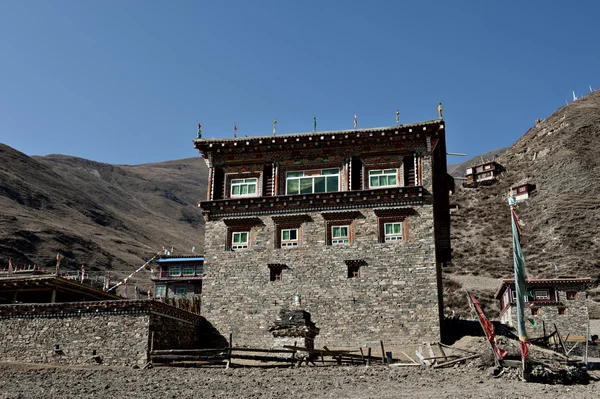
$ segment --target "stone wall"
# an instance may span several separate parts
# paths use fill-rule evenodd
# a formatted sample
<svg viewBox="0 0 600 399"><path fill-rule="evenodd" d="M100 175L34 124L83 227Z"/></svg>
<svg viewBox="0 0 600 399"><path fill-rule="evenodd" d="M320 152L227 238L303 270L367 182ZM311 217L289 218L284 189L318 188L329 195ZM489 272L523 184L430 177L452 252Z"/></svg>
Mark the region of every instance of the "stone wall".
<svg viewBox="0 0 600 399"><path fill-rule="evenodd" d="M315 341L315 346L353 346L374 344L383 339L388 345L440 340L440 330L433 216L433 207L428 205L414 207L407 218L407 240L384 243L378 243L378 219L372 208L358 210L354 219L354 240L350 245L332 246L326 244L326 221L320 212L307 213L309 219L303 223L300 230L302 245L295 248L275 249L276 227L271 216L260 216L260 222L251 228L251 249L243 251L225 251L227 228L223 220L211 220L206 223L203 298L202 313L224 336L233 331L234 345L273 346L274 340L269 330L282 307L293 307L294 295L301 295L302 301L301 308L309 311L320 332ZM363 260L359 278L349 278L345 260ZM269 264L285 264L281 281L270 281Z"/></svg>
<svg viewBox="0 0 600 399"><path fill-rule="evenodd" d="M134 300L77 303L4 305L0 306L0 335L2 342L0 349L0 361L13 361L73 364L142 365L148 361L148 352L153 339L155 349L174 349L203 346L210 346L207 332L212 328L203 317L149 300ZM199 337L205 335L202 343Z"/></svg>

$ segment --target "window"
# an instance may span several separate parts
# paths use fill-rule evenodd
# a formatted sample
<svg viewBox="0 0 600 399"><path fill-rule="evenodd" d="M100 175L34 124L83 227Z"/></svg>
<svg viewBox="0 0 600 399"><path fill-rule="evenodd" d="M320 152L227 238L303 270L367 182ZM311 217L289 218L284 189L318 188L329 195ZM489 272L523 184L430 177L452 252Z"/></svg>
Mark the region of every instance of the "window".
<svg viewBox="0 0 600 399"><path fill-rule="evenodd" d="M400 241L403 239L402 232L402 223L400 222L396 222L392 223L385 223L384 225L385 237L385 241L387 242L396 241Z"/></svg>
<svg viewBox="0 0 600 399"><path fill-rule="evenodd" d="M576 300L577 298L577 292L575 291L567 291L566 294L566 299L569 300Z"/></svg>
<svg viewBox="0 0 600 399"><path fill-rule="evenodd" d="M531 308L531 314L535 316L539 315L540 313L540 308Z"/></svg>
<svg viewBox="0 0 600 399"><path fill-rule="evenodd" d="M360 277L360 266L358 265L348 265L348 278L356 278Z"/></svg>
<svg viewBox="0 0 600 399"><path fill-rule="evenodd" d="M491 165L485 165L484 168L484 170L488 170L491 169Z"/></svg>
<svg viewBox="0 0 600 399"><path fill-rule="evenodd" d="M548 290L534 290L534 299L537 300L545 300L550 299L549 293Z"/></svg>
<svg viewBox="0 0 600 399"><path fill-rule="evenodd" d="M166 286L164 285L157 285L155 288L155 297L158 298L162 298L166 296Z"/></svg>
<svg viewBox="0 0 600 399"><path fill-rule="evenodd" d="M282 279L283 269L283 265L277 264L271 264L269 265L268 265L270 272L270 281L281 281Z"/></svg>
<svg viewBox="0 0 600 399"><path fill-rule="evenodd" d="M301 171L287 172L286 177L286 194L304 194L328 192L334 192L339 191L340 173L339 168L333 168L331 169L325 169L305 171Z"/></svg>
<svg viewBox="0 0 600 399"><path fill-rule="evenodd" d="M561 315L565 315L566 313L566 308L564 307L559 307L558 310L558 314Z"/></svg>
<svg viewBox="0 0 600 399"><path fill-rule="evenodd" d="M333 245L350 244L350 235L349 237L350 226L332 226L332 237L331 244Z"/></svg>
<svg viewBox="0 0 600 399"><path fill-rule="evenodd" d="M281 232L281 246L282 248L289 247L297 247L299 244L298 235L298 229L294 228L296 229L282 229Z"/></svg>
<svg viewBox="0 0 600 399"><path fill-rule="evenodd" d="M381 187L392 187L397 185L397 176L398 174L397 169L386 169L384 170L373 170L369 171L369 184L370 188Z"/></svg>
<svg viewBox="0 0 600 399"><path fill-rule="evenodd" d="M197 294L201 294L202 292L202 285L196 285L194 289L194 293Z"/></svg>
<svg viewBox="0 0 600 399"><path fill-rule="evenodd" d="M186 287L184 286L177 286L175 289L175 295L186 295L187 291Z"/></svg>
<svg viewBox="0 0 600 399"><path fill-rule="evenodd" d="M248 242L249 232L245 231L243 232L233 232L232 237L232 242L231 249L234 250L247 249L248 247Z"/></svg>
<svg viewBox="0 0 600 399"><path fill-rule="evenodd" d="M203 273L203 265L197 265L196 268L196 275L201 276Z"/></svg>
<svg viewBox="0 0 600 399"><path fill-rule="evenodd" d="M516 301L517 295L516 290L513 290L511 291L512 295L512 301Z"/></svg>
<svg viewBox="0 0 600 399"><path fill-rule="evenodd" d="M193 266L189 266L187 265L183 267L183 275L186 276L194 276L195 274L195 267Z"/></svg>
<svg viewBox="0 0 600 399"><path fill-rule="evenodd" d="M257 192L258 178L246 178L244 179L231 179L231 197L250 196L256 196Z"/></svg>
<svg viewBox="0 0 600 399"><path fill-rule="evenodd" d="M168 275L172 277L181 275L181 270L180 266L169 266L168 273Z"/></svg>
<svg viewBox="0 0 600 399"><path fill-rule="evenodd" d="M527 192L526 191L527 188L525 187L520 187L518 190L519 193Z"/></svg>

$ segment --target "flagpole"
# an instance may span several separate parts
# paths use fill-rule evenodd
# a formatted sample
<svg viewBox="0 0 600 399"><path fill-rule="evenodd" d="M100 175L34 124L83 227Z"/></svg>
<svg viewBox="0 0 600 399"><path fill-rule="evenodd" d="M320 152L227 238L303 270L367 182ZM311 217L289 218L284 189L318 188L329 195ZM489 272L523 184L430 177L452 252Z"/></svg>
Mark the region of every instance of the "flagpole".
<svg viewBox="0 0 600 399"><path fill-rule="evenodd" d="M524 259L520 243L520 231L517 220L518 220L515 210L516 202L513 191L510 190L508 199L511 215L511 221L513 241L513 250L514 276L516 292L517 318L517 329L519 340L521 345L523 380L527 382L527 373L526 360L528 351L527 346L527 335L524 317L524 296L526 293L526 275Z"/></svg>

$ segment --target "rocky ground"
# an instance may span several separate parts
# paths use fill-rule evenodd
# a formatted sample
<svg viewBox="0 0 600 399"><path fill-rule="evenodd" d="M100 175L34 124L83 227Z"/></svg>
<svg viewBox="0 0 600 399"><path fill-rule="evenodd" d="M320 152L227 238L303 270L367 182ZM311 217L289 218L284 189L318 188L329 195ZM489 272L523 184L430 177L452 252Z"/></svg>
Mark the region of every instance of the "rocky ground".
<svg viewBox="0 0 600 399"><path fill-rule="evenodd" d="M497 398L501 397L514 398L597 398L600 391L600 382L593 382L587 385L551 385L520 382L515 373L505 373L498 377L491 376L485 367L475 362L447 369L429 369L375 366L333 367L303 367L296 369L235 368L226 370L222 368L156 368L152 369L110 368L105 367L85 368L23 365L0 363L0 398L102 398L109 397L128 398L132 397L163 398L355 398Z"/></svg>

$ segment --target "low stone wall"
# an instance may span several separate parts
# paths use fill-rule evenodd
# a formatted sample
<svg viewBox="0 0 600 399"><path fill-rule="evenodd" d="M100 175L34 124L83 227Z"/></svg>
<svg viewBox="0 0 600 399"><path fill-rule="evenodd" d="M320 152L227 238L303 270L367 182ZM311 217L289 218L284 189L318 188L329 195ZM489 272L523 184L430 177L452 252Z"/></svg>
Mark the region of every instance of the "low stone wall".
<svg viewBox="0 0 600 399"><path fill-rule="evenodd" d="M0 348L0 361L12 361L75 364L98 364L131 366L145 364L148 360L148 353L151 347L155 349L168 349L191 348L210 345L215 337L209 332L212 328L203 317L151 300L134 300L128 301L86 302L51 304L34 304L4 305L0 306L0 334L2 341Z"/></svg>

